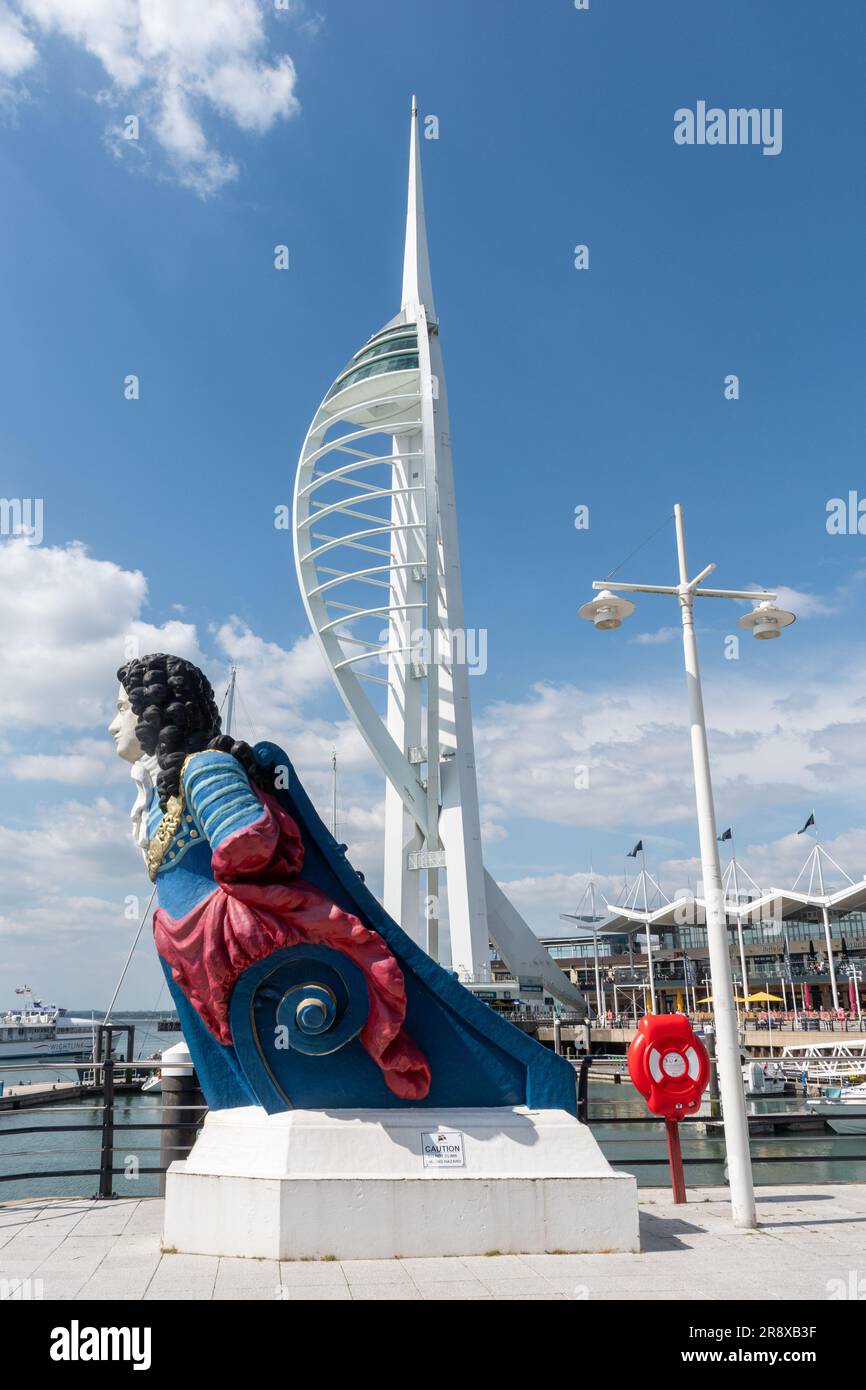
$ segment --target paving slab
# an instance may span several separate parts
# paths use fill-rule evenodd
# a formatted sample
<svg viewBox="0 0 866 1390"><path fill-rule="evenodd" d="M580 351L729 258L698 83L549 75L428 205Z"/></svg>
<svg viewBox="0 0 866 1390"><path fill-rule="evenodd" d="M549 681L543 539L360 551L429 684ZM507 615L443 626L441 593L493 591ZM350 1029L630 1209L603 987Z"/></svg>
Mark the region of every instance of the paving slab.
<svg viewBox="0 0 866 1390"><path fill-rule="evenodd" d="M247 1259L236 1257L220 1257L218 1265L218 1277L228 1280L237 1278L242 1282L258 1282L263 1283L267 1280L280 1284L280 1261L265 1259Z"/></svg>
<svg viewBox="0 0 866 1390"><path fill-rule="evenodd" d="M412 1281L402 1262L395 1260L350 1260L340 1262L344 1274L350 1285L356 1283L398 1283L411 1286Z"/></svg>
<svg viewBox="0 0 866 1390"><path fill-rule="evenodd" d="M472 1281L474 1277L462 1258L454 1257L418 1257L403 1259L400 1263L410 1278L418 1285L429 1282L457 1282L466 1283Z"/></svg>
<svg viewBox="0 0 866 1390"><path fill-rule="evenodd" d="M116 1298L136 1298L140 1300L144 1295L154 1276L155 1270L125 1270L120 1272L104 1273L101 1268L83 1284L77 1297L110 1300Z"/></svg>
<svg viewBox="0 0 866 1390"><path fill-rule="evenodd" d="M407 1279L405 1281L377 1282L356 1282L349 1285L352 1301L378 1300L383 1301L420 1301L422 1297L420 1290Z"/></svg>
<svg viewBox="0 0 866 1390"><path fill-rule="evenodd" d="M0 1252L0 1281L4 1281L34 1277L40 1262L38 1258L20 1258L15 1260L2 1258L4 1252Z"/></svg>
<svg viewBox="0 0 866 1390"><path fill-rule="evenodd" d="M237 1287L220 1289L218 1284L212 1296L213 1301L238 1301L277 1302L281 1301L279 1284L273 1289L267 1289L248 1286L241 1289Z"/></svg>
<svg viewBox="0 0 866 1390"><path fill-rule="evenodd" d="M491 1278L482 1281L486 1290L495 1297L521 1298L526 1297L548 1297L552 1298L560 1296L559 1291L554 1288L551 1282L539 1275L527 1278Z"/></svg>
<svg viewBox="0 0 866 1390"><path fill-rule="evenodd" d="M493 1255L489 1256L465 1256L460 1258L468 1271L482 1280L516 1278L524 1278L531 1272L521 1256L513 1255Z"/></svg>
<svg viewBox="0 0 866 1390"><path fill-rule="evenodd" d="M144 1296L144 1301L212 1301L213 1295L212 1286L202 1287L190 1287L181 1294L176 1288L167 1290L162 1288L150 1287Z"/></svg>
<svg viewBox="0 0 866 1390"><path fill-rule="evenodd" d="M290 1261L280 1263L280 1276L283 1286L297 1288L333 1287L337 1286L348 1287L345 1272L341 1264L335 1261Z"/></svg>
<svg viewBox="0 0 866 1390"><path fill-rule="evenodd" d="M63 1276L50 1276L41 1281L42 1285L41 1297L43 1301L58 1302L68 1302L74 1300L86 1282L86 1276L67 1277Z"/></svg>
<svg viewBox="0 0 866 1390"><path fill-rule="evenodd" d="M434 1282L426 1281L418 1286L424 1300L433 1301L491 1300L494 1296L479 1280L448 1280Z"/></svg>
<svg viewBox="0 0 866 1390"><path fill-rule="evenodd" d="M312 1285L301 1287L296 1285L284 1286L281 1295L281 1301L349 1301L352 1297L348 1283L344 1282L340 1284L328 1284Z"/></svg>

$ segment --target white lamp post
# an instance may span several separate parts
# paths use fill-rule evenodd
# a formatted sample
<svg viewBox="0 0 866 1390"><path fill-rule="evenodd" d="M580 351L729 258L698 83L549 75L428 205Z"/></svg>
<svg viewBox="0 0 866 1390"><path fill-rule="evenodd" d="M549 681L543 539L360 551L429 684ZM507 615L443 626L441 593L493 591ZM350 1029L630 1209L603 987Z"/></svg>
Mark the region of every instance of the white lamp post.
<svg viewBox="0 0 866 1390"><path fill-rule="evenodd" d="M731 968L728 947L726 914L719 859L705 720L693 612L694 597L703 596L749 600L758 606L738 621L740 626L753 631L758 639L778 637L782 629L794 621L794 615L775 607L776 593L707 589L699 587L716 566L709 565L689 581L681 506L677 504L674 510L680 583L672 586L595 582L592 588L601 592L579 610L581 616L603 630L616 629L635 607L613 591L666 594L677 597L681 612L690 722L690 732L704 891L712 995L714 1002L717 1055L734 1225L753 1228L756 1215Z"/></svg>

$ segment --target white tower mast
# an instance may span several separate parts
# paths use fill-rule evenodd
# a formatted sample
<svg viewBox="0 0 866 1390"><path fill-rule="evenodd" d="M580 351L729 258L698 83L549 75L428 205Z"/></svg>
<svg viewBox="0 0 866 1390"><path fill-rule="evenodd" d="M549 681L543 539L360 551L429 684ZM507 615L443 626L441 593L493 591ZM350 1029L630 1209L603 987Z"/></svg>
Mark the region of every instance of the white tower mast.
<svg viewBox="0 0 866 1390"><path fill-rule="evenodd" d="M413 97L402 301L403 320L417 326L421 383L421 430L407 439L407 448L422 455L426 528L407 533L423 541L426 612L423 643L426 671L426 716L421 737L414 700L405 699L406 685L422 686L412 670L417 649L391 657L394 669L389 695L388 728L407 753L419 745L426 750L426 790L428 829L422 848L410 857L401 852L404 808L393 795L387 805L385 907L396 918L398 909L418 912L418 891L411 881L416 863L426 871L427 951L438 956L438 870L445 867L452 962L457 971L474 979L489 978L489 939L468 680L468 655L464 618L446 386L430 270L423 197L417 105ZM403 600L406 571L397 569L392 575L392 602ZM392 616L392 632L400 631L401 615ZM398 548L404 533L396 532Z"/></svg>
<svg viewBox="0 0 866 1390"><path fill-rule="evenodd" d="M466 980L489 979L489 939L516 977L534 981L583 1014L584 998L552 960L483 866L469 689L470 646L465 629L446 387L430 271L423 197L417 105L413 97L402 301L400 313L356 353L324 398L310 428L299 460L294 507L295 562L307 613L347 707L386 774L384 905L392 917L437 959L441 874L444 869L453 968ZM361 681L387 687L384 720L362 688Z"/></svg>

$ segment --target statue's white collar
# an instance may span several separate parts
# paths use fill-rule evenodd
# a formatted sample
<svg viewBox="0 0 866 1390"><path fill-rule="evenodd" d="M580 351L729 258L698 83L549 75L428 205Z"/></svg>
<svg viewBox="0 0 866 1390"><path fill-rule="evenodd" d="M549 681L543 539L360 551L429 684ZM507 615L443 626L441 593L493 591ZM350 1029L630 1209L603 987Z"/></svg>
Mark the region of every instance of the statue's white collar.
<svg viewBox="0 0 866 1390"><path fill-rule="evenodd" d="M158 760L155 755L144 755L131 766L130 774L137 787L136 799L130 813L133 824L132 831L135 843L144 851L147 847L148 841L147 814L159 769Z"/></svg>

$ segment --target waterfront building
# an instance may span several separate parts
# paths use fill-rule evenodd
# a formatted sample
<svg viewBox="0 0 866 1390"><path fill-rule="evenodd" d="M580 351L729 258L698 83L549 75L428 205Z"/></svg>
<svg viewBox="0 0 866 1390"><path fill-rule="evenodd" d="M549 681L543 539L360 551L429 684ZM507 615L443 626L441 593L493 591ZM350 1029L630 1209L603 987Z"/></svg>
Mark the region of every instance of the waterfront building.
<svg viewBox="0 0 866 1390"><path fill-rule="evenodd" d="M646 935L649 930L657 1008L662 1012L685 1008L686 993L695 990L699 999L708 993L709 955L701 901L682 897L645 915L634 909L615 911L597 921L598 955L608 1008L614 1013L643 1013L649 1006L649 964ZM735 904L726 904L735 989L741 997L762 991L780 996L780 1008L807 1014L833 1011L833 998L821 905L777 894L777 915L762 914L756 899L743 895L740 911L747 980L743 988ZM863 900L847 904L841 895L828 915L835 961L840 1009L856 1017L858 995L861 1011L866 1011L866 882L846 896ZM561 968L591 997L594 989L595 951L588 924L574 919L540 937ZM787 932L789 969L784 953Z"/></svg>

